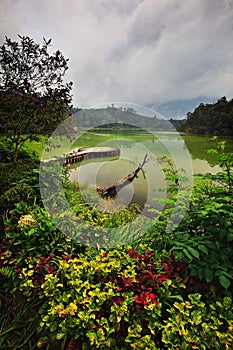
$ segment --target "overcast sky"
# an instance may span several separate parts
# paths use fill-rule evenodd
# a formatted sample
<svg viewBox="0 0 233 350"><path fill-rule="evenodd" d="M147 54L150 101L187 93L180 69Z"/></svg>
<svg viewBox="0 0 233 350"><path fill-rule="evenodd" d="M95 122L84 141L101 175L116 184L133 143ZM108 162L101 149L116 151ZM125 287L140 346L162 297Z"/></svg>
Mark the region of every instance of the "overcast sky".
<svg viewBox="0 0 233 350"><path fill-rule="evenodd" d="M67 79L74 82L73 96L75 106L87 107L112 101L125 101L143 105L154 104L179 99L186 99L204 96L233 98L233 0L46 0L0 0L0 44L3 44L5 36L17 40L17 34L30 36L36 41L41 43L43 36L47 39L52 38L53 50L60 49L65 56L70 59Z"/></svg>

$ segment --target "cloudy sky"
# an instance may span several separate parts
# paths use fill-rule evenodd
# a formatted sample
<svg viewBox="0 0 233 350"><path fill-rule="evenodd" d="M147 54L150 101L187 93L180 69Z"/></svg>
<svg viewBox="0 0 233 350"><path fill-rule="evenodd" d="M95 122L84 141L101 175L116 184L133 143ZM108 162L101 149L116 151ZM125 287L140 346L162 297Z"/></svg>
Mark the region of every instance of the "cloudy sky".
<svg viewBox="0 0 233 350"><path fill-rule="evenodd" d="M228 99L233 97L233 0L71 0L0 0L0 44L3 44L5 36L17 40L17 34L31 36L36 42L42 42L43 36L47 39L52 38L53 50L60 49L65 56L70 59L67 79L74 81L74 105L84 106L88 107L112 101L125 101L143 105L153 104L180 99L188 99L200 96L220 97L225 95Z"/></svg>

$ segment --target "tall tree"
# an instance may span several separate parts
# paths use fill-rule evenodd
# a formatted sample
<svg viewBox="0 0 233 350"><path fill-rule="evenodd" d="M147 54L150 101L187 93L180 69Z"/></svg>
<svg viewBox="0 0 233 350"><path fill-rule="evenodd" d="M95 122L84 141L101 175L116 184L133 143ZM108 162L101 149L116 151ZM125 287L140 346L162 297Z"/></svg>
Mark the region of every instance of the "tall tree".
<svg viewBox="0 0 233 350"><path fill-rule="evenodd" d="M233 99L227 101L225 95L216 102L212 104L208 104L204 105L203 103L198 106L192 113L190 111L187 115L187 118L184 122L182 126L182 131L195 134L214 135L226 135L233 136Z"/></svg>
<svg viewBox="0 0 233 350"><path fill-rule="evenodd" d="M14 41L6 37L5 42L0 48L0 129L5 132L14 149L14 157L13 161L17 162L18 153L20 149L27 140L39 141L39 134L48 134L52 132L62 120L67 119L69 107L72 98L71 96L72 82L66 83L63 82L65 74L68 68L68 61L59 50L51 54L49 52L52 39L47 40L43 38L43 42L40 46L34 40L27 36L19 36L19 41Z"/></svg>

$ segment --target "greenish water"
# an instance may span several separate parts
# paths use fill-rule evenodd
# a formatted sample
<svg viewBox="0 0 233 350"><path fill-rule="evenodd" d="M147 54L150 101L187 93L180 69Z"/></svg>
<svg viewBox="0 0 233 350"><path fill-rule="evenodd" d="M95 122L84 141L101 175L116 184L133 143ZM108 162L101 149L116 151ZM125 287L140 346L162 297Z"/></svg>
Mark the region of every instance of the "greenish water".
<svg viewBox="0 0 233 350"><path fill-rule="evenodd" d="M167 194L167 185L162 168L168 166L160 159L165 156L172 160L175 170L184 169L185 175L188 179L187 184L193 183L193 175L197 173L204 173L208 172L215 173L220 170L217 166L213 166L216 160L214 156L206 153L207 149L216 147L215 145L208 137L189 135L182 135L176 132L149 132L137 130L97 130L92 132L88 132L81 134L75 142L74 147L89 146L102 146L119 147L121 151L120 159L108 160L103 160L92 162L84 162L78 165L76 169L71 170L70 177L72 181L77 181L82 184L86 183L92 186L98 185L102 186L111 184L116 182L136 169L139 163L143 161L145 154L147 154L149 161L144 167L144 173L140 172L138 178L119 192L115 200L117 204L127 205L131 203L139 203L145 212L148 205L158 209L155 199L160 197L165 198ZM233 139L228 139L227 150L233 150Z"/></svg>

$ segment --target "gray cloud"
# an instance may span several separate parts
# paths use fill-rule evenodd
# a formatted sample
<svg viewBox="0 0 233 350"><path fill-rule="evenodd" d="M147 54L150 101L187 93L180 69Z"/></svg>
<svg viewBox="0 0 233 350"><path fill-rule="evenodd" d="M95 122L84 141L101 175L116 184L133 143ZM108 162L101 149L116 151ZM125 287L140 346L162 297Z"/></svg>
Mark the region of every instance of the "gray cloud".
<svg viewBox="0 0 233 350"><path fill-rule="evenodd" d="M219 97L225 95L233 98L233 87L232 83L233 73L233 0L197 0L193 1L181 0L95 0L91 1L87 0L78 1L74 0L51 0L47 2L39 0L0 0L1 19L0 24L0 39L2 43L5 35L16 39L17 33L30 36L39 42L44 37L53 39L54 50L58 48L70 59L70 68L67 78L74 81L74 104L86 106L112 101L126 101L141 104L154 104L169 100L192 98L202 95Z"/></svg>

